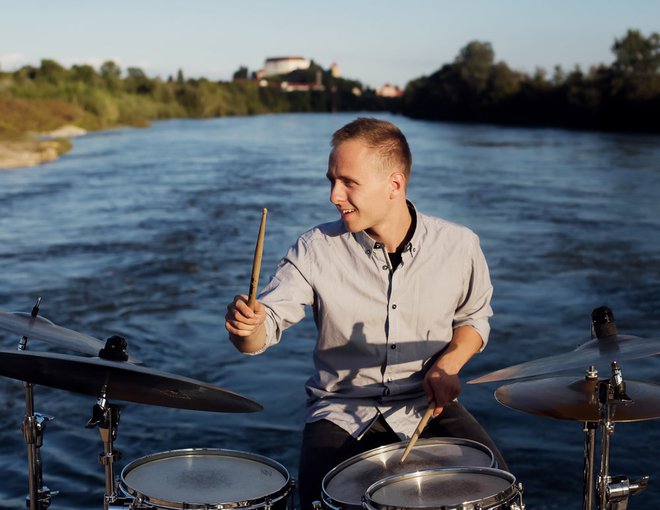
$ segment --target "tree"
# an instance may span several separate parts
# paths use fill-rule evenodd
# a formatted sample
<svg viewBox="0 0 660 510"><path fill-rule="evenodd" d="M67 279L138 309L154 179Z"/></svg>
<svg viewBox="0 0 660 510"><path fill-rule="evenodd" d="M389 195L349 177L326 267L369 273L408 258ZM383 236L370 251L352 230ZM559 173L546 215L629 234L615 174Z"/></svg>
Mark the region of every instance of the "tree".
<svg viewBox="0 0 660 510"><path fill-rule="evenodd" d="M154 91L155 86L154 82L148 78L142 69L137 67L129 67L127 70L127 77L125 81L125 86L127 91L139 94L149 94Z"/></svg>
<svg viewBox="0 0 660 510"><path fill-rule="evenodd" d="M99 68L100 74L104 79L113 78L119 78L121 74L121 70L119 66L113 61L109 60L104 62Z"/></svg>
<svg viewBox="0 0 660 510"><path fill-rule="evenodd" d="M121 87L120 74L121 76L121 69L114 61L108 60L103 63L99 68L99 72L102 79L105 84L105 86L109 91L114 92L118 91Z"/></svg>
<svg viewBox="0 0 660 510"><path fill-rule="evenodd" d="M233 80L235 81L240 80L247 80L248 76L248 68L244 66L240 66L238 70L234 72L233 76Z"/></svg>
<svg viewBox="0 0 660 510"><path fill-rule="evenodd" d="M62 66L54 60L48 59L42 59L40 67L38 73L38 77L42 78L51 83L57 83L63 80L67 74L67 70Z"/></svg>
<svg viewBox="0 0 660 510"><path fill-rule="evenodd" d="M500 62L493 67L489 77L488 92L489 97L492 103L497 103L513 96L519 92L521 85L521 75L513 71L504 63Z"/></svg>
<svg viewBox="0 0 660 510"><path fill-rule="evenodd" d="M616 57L613 67L618 71L625 75L649 76L657 73L660 68L660 34L654 33L646 38L637 30L628 30L627 34L621 40L615 40L612 49Z"/></svg>
<svg viewBox="0 0 660 510"><path fill-rule="evenodd" d="M628 30L627 34L620 40L616 40L612 48L616 58L612 66L611 92L615 96L620 96L631 102L646 101L658 96L660 92L660 34L654 32L648 37L644 37L638 30Z"/></svg>
<svg viewBox="0 0 660 510"><path fill-rule="evenodd" d="M71 78L75 80L84 82L89 85L95 85L98 80L98 76L95 70L92 66L88 65L73 65L70 70Z"/></svg>
<svg viewBox="0 0 660 510"><path fill-rule="evenodd" d="M486 43L477 41L472 41L461 49L459 54L455 60L455 65L460 76L471 92L478 94L482 93L486 88L494 62L494 52L490 43Z"/></svg>

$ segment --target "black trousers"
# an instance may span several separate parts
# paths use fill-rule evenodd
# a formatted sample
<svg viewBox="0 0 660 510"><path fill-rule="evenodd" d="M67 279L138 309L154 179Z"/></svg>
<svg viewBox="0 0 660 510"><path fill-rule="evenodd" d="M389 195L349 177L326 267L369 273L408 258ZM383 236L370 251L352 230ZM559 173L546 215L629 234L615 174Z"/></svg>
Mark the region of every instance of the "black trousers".
<svg viewBox="0 0 660 510"><path fill-rule="evenodd" d="M361 438L357 440L340 427L329 421L323 420L306 424L303 433L303 438L297 483L301 510L309 510L313 508L312 502L321 500L323 478L333 468L345 460L359 454L381 446L401 441L398 435L392 431L383 418L379 418ZM499 469L509 470L500 452L488 434L470 413L459 402L453 402L444 408L443 413L430 421L420 438L441 437L453 437L474 440L486 446L492 450Z"/></svg>

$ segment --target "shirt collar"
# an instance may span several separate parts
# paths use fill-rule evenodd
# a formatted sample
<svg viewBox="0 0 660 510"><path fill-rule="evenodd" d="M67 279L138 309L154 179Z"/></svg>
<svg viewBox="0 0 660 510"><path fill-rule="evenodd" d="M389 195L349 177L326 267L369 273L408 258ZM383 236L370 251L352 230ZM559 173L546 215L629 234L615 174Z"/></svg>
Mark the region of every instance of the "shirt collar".
<svg viewBox="0 0 660 510"><path fill-rule="evenodd" d="M420 217L414 205L411 201L407 200L407 205L415 223L415 229L412 238L404 248L402 253L409 253L411 256L415 251L420 238ZM370 237L364 230L353 234L354 237L367 255L370 255L374 249L380 249L381 245Z"/></svg>

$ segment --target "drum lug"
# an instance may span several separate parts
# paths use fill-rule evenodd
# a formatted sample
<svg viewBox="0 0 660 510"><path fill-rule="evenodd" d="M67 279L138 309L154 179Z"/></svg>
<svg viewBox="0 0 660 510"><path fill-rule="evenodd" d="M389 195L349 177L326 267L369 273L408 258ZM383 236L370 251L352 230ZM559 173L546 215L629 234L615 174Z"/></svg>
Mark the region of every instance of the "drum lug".
<svg viewBox="0 0 660 510"><path fill-rule="evenodd" d="M322 505L320 501L319 500L315 500L312 502L312 506L314 510L322 510Z"/></svg>
<svg viewBox="0 0 660 510"><path fill-rule="evenodd" d="M518 497L518 501L517 502L512 504L511 510L525 510L525 506L523 500L523 485L520 481L516 485Z"/></svg>
<svg viewBox="0 0 660 510"><path fill-rule="evenodd" d="M141 507L134 507L135 500L131 498L122 496L118 496L108 500L108 510L124 510L128 509L141 508Z"/></svg>

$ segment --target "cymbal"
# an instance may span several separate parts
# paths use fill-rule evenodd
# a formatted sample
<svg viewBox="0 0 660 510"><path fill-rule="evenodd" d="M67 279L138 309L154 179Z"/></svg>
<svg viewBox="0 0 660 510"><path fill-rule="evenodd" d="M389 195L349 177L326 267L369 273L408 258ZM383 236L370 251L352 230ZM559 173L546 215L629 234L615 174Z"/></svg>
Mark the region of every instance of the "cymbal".
<svg viewBox="0 0 660 510"><path fill-rule="evenodd" d="M518 382L502 386L495 391L495 398L505 406L530 414L558 419L598 422L599 418L597 387L599 381L596 379L576 378L572 376L552 377ZM625 392L633 401L614 405L612 420L616 422L627 422L647 420L660 417L660 385L633 380L625 380Z"/></svg>
<svg viewBox="0 0 660 510"><path fill-rule="evenodd" d="M95 356L99 354L100 349L104 347L104 342L98 339L56 325L47 318L40 316L32 317L31 314L22 312L8 312L0 311L0 329L4 329L17 335L48 342L60 347L67 348L74 351Z"/></svg>
<svg viewBox="0 0 660 510"><path fill-rule="evenodd" d="M261 405L247 398L223 388L185 377L174 375L124 362L111 361L98 358L89 358L42 352L0 350L0 375L36 384L99 397L105 392L106 398L167 407L216 412L255 412L263 409Z"/></svg>
<svg viewBox="0 0 660 510"><path fill-rule="evenodd" d="M612 362L646 357L660 354L660 339L645 339L628 335L613 335L607 337L592 339L570 352L546 357L519 364L492 372L468 381L468 384L511 380L536 377L581 368L585 373L592 364L597 370L609 372L609 368Z"/></svg>

